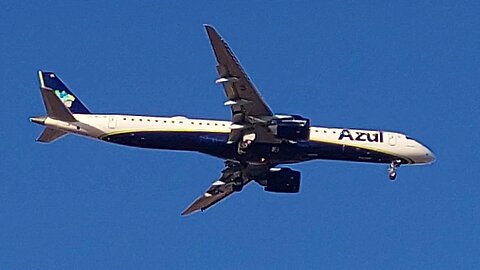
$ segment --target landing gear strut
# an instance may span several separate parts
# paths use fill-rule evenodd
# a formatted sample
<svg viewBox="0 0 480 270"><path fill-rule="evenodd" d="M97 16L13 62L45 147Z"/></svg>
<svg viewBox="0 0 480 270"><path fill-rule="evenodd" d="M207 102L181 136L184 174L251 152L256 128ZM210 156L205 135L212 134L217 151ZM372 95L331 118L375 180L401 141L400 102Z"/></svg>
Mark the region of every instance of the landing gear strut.
<svg viewBox="0 0 480 270"><path fill-rule="evenodd" d="M389 168L388 172L390 181L395 181L397 176L397 174L396 170L400 165L401 161L397 160L396 161L392 161L389 167Z"/></svg>

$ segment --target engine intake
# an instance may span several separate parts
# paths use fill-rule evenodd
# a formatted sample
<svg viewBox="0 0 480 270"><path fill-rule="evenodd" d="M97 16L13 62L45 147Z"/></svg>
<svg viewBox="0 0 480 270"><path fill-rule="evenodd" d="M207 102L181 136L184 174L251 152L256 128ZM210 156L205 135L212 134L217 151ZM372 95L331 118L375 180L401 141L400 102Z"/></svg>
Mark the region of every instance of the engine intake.
<svg viewBox="0 0 480 270"><path fill-rule="evenodd" d="M308 140L310 133L310 120L302 117L298 115L290 115L292 116L287 116L271 120L269 127L272 132L277 138L281 139L297 141L298 140Z"/></svg>
<svg viewBox="0 0 480 270"><path fill-rule="evenodd" d="M300 188L300 181L301 175L299 171L295 171L291 169L287 168L278 168L272 169L266 173L262 180L258 181L260 185L265 186L264 190L269 192L284 193L298 193Z"/></svg>

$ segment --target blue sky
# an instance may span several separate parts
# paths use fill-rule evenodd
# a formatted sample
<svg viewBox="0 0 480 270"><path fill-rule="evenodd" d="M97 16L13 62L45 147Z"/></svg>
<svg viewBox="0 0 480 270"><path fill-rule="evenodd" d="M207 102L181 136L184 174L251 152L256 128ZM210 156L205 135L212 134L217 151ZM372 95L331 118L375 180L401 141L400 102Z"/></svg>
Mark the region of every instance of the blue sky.
<svg viewBox="0 0 480 270"><path fill-rule="evenodd" d="M350 1L330 3L242 1L181 1L177 3L110 1L48 1L24 3L5 1L0 10L0 76L2 83L0 145L0 269L225 269L273 268L278 269L476 269L480 263L480 184L478 175L479 151L480 54L479 1ZM266 194L259 186L252 185L203 214L181 217L179 213L217 177L223 165L221 160L200 154L132 149L72 136L48 145L34 143L42 128L28 122L28 116L44 114L35 71L39 69L55 71L93 112L117 112L229 119L230 111L222 105L225 99L222 88L213 83L216 78L215 61L202 23L212 23L227 40L268 103L276 113L296 113L311 118L315 125L375 128L402 131L428 145L437 154L437 162L432 166L400 168L397 183L387 181L387 166L319 161L291 166L302 171L301 193L297 195Z"/></svg>

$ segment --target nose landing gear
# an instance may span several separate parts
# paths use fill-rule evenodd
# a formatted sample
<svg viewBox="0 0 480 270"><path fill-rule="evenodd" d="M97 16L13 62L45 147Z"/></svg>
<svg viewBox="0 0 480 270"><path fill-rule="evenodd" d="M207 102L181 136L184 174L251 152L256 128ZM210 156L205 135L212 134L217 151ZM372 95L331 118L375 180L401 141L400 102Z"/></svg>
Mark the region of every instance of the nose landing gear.
<svg viewBox="0 0 480 270"><path fill-rule="evenodd" d="M389 167L388 172L390 181L395 181L397 176L397 174L396 169L400 166L401 162L400 160L394 160L396 161L392 161Z"/></svg>

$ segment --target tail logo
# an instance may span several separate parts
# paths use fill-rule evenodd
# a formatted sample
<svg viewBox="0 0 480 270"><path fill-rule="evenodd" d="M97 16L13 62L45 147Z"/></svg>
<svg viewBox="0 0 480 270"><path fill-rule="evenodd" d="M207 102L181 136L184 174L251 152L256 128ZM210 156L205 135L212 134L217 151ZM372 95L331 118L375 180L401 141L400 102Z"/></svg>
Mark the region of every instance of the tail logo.
<svg viewBox="0 0 480 270"><path fill-rule="evenodd" d="M65 106L69 108L72 106L72 102L75 101L75 97L74 96L67 93L68 92L58 90L54 90L54 92L60 99L64 104Z"/></svg>

